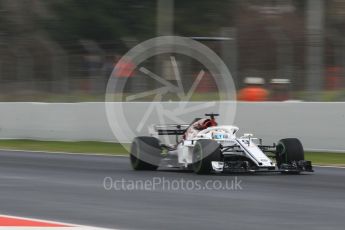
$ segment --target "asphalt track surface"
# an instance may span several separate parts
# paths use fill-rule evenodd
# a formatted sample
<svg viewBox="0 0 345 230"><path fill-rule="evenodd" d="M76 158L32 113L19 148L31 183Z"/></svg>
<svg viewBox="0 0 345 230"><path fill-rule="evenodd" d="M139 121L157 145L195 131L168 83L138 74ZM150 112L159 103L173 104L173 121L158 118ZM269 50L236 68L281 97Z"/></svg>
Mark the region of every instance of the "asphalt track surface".
<svg viewBox="0 0 345 230"><path fill-rule="evenodd" d="M316 168L314 174L292 175L268 174L251 175L237 174L200 176L189 172L166 170L154 172L139 172L131 170L127 157L92 156L43 153L15 152L0 151L0 214L14 215L102 227L125 229L264 229L314 229L344 229L345 221L345 169L327 168ZM189 190L192 185L187 188L174 184L170 189L165 185L148 186L148 190L123 190L120 184L116 189L106 190L103 183L105 177L110 177L114 180L126 180L130 184L134 181L144 180L152 182L154 178L171 182L183 179L189 183L199 182L203 186L208 181L218 181L228 186L227 190L209 186L205 189L196 188ZM237 188L229 186L236 179L241 184Z"/></svg>

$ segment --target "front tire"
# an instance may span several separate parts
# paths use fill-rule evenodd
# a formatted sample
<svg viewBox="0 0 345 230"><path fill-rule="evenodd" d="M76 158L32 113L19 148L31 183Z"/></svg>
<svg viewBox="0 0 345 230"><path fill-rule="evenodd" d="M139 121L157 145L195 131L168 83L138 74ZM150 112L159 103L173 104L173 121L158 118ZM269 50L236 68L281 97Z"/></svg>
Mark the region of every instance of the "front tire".
<svg viewBox="0 0 345 230"><path fill-rule="evenodd" d="M160 144L158 139L153 137L148 137L144 136L142 137L138 137L134 138L133 143L132 141L130 156L130 161L131 165L134 170L150 170L152 171L157 170L158 167L161 159L161 149Z"/></svg>
<svg viewBox="0 0 345 230"><path fill-rule="evenodd" d="M212 170L212 161L220 161L221 159L221 152L219 143L215 141L206 139L201 139L203 140L198 140L195 145L193 151L193 161L192 168L195 173L200 174L209 174Z"/></svg>
<svg viewBox="0 0 345 230"><path fill-rule="evenodd" d="M290 164L293 162L297 162L303 160L304 160L304 150L302 144L299 139L295 138L287 138L285 139L281 139L278 143L276 147L276 154L277 166L280 168L282 164ZM293 172L296 173L300 173L298 172Z"/></svg>

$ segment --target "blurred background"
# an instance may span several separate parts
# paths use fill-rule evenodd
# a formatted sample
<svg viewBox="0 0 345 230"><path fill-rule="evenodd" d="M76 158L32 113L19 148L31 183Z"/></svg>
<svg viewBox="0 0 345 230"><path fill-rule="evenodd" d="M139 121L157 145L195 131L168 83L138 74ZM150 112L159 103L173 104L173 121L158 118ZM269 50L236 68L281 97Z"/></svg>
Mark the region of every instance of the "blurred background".
<svg viewBox="0 0 345 230"><path fill-rule="evenodd" d="M216 1L204 0L100 0L0 0L0 101L28 101L59 102L104 101L106 84L120 58L130 49L141 42L162 35L174 35L190 37L227 38L232 39L198 39L204 44L216 52L231 70L236 86L239 100L250 101L279 101L292 100L315 101L345 101L345 0L220 0ZM140 75L138 71L125 71L131 68L130 61L118 65L119 71L128 81L123 94L134 94L148 90L153 87L150 80ZM206 75L197 88L193 100L215 99L216 86L211 76ZM200 69L199 65L184 57L178 57L178 63L181 69L184 84L190 84ZM171 66L161 58L153 58L145 64L157 71L169 80L172 74Z"/></svg>

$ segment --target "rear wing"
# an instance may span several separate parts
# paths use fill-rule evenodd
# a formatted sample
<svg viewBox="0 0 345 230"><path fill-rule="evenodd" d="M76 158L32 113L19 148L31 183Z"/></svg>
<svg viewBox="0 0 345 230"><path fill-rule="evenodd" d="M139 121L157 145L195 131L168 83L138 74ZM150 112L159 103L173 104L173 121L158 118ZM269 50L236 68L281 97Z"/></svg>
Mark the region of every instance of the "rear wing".
<svg viewBox="0 0 345 230"><path fill-rule="evenodd" d="M155 125L154 127L154 131L159 135L174 135L178 136L179 135L183 135L187 129L190 125L188 124L170 124L166 125Z"/></svg>

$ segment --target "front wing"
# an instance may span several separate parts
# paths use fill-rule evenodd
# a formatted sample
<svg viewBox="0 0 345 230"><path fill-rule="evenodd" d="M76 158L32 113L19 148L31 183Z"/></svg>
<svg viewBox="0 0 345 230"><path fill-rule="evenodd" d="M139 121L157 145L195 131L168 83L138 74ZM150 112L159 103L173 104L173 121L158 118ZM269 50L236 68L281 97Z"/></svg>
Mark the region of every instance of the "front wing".
<svg viewBox="0 0 345 230"><path fill-rule="evenodd" d="M277 166L267 167L254 167L256 168L249 167L249 163L246 161L212 161L212 165L213 171L218 172L247 172L251 173L260 172L266 173L267 172L271 172L292 173L308 172L312 172L314 171L312 167L311 161L308 161L302 160L300 161L294 161L289 164L283 164L278 167Z"/></svg>

